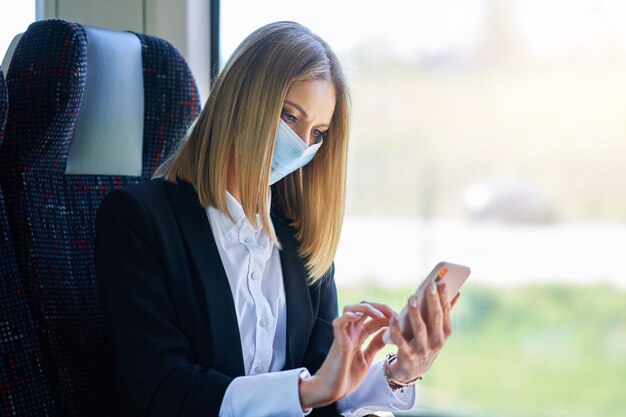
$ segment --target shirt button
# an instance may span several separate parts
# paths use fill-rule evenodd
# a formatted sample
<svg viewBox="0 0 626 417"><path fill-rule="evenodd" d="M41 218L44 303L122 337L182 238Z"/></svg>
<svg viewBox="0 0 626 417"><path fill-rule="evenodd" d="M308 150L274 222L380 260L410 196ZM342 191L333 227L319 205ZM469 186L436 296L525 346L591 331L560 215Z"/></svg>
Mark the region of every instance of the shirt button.
<svg viewBox="0 0 626 417"><path fill-rule="evenodd" d="M253 240L252 238L248 236L249 237L247 237L244 239L245 243L250 244L254 241Z"/></svg>
<svg viewBox="0 0 626 417"><path fill-rule="evenodd" d="M259 322L260 327L265 327L266 323L267 322L263 319L262 318Z"/></svg>
<svg viewBox="0 0 626 417"><path fill-rule="evenodd" d="M256 280L258 278L258 274L255 270L253 273L252 271L251 278L251 279Z"/></svg>
<svg viewBox="0 0 626 417"><path fill-rule="evenodd" d="M254 368L254 372L258 374L262 372L262 368L259 366L258 366Z"/></svg>

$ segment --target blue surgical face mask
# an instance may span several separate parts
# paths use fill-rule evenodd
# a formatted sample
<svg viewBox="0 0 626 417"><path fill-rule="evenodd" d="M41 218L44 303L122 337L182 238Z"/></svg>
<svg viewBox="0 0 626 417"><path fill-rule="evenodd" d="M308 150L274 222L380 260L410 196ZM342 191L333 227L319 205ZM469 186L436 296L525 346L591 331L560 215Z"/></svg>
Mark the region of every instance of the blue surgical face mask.
<svg viewBox="0 0 626 417"><path fill-rule="evenodd" d="M269 183L273 184L294 171L310 162L323 142L320 138L316 144L309 146L281 119L280 119L275 141Z"/></svg>

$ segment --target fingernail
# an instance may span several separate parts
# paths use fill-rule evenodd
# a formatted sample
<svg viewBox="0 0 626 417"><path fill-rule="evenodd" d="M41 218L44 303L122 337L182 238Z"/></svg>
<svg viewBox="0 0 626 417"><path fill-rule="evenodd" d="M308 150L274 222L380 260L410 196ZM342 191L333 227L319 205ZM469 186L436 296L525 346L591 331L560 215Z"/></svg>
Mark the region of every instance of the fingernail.
<svg viewBox="0 0 626 417"><path fill-rule="evenodd" d="M395 314L393 317L392 315L391 321L391 325L395 327L397 323L397 320Z"/></svg>
<svg viewBox="0 0 626 417"><path fill-rule="evenodd" d="M434 295L435 293L436 295L437 287L436 289L436 284L433 282L430 288L430 294Z"/></svg>
<svg viewBox="0 0 626 417"><path fill-rule="evenodd" d="M418 302L417 301L417 296L413 295L412 295L409 300L409 303L411 307L417 307Z"/></svg>

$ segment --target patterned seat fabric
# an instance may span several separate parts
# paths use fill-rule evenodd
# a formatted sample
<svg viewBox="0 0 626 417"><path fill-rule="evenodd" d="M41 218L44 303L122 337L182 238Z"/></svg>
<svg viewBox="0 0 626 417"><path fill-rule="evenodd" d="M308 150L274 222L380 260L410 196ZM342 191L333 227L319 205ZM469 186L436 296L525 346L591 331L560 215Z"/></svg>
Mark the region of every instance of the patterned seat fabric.
<svg viewBox="0 0 626 417"><path fill-rule="evenodd" d="M54 411L44 415L75 416L95 416L114 415L113 358L107 327L99 303L94 264L95 217L100 202L109 191L150 178L158 165L176 145L200 110L196 85L187 64L173 46L158 38L137 34L141 42L145 98L143 164L142 176L65 175L67 156L85 85L87 62L85 30L79 24L58 20L34 22L24 34L15 51L7 77L10 105L5 144L0 154L0 181L6 192L8 213L19 272L22 279L43 361L43 367L54 402Z"/></svg>
<svg viewBox="0 0 626 417"><path fill-rule="evenodd" d="M0 392L0 414L8 416L19 415L39 416L52 415L54 409L52 397L48 389L43 370L41 354L37 342L37 338L19 274L12 244L9 234L9 227L2 187L0 187ZM0 71L0 149L2 146L8 113L8 97L4 77Z"/></svg>

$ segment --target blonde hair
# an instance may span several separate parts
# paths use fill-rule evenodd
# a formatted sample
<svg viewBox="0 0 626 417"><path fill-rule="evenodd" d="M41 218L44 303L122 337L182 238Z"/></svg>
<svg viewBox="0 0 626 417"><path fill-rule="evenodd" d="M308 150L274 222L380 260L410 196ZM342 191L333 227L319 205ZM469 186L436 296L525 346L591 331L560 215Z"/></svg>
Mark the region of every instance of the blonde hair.
<svg viewBox="0 0 626 417"><path fill-rule="evenodd" d="M154 175L175 183L178 177L194 185L202 206L212 206L227 214L226 201L227 175L230 152L234 149L234 167L243 210L251 223L257 228L255 213L259 214L262 225L275 243L279 244L270 225L268 194L269 179L275 138L284 100L291 84L296 81L322 79L331 81L335 87L336 102L327 137L312 161L275 184L272 189L277 193L278 203L296 231L295 236L299 243L298 253L305 263L310 285L319 280L331 267L337 248L344 216L349 125L349 94L339 61L326 42L305 27L295 22L276 22L257 29L241 43L230 58L216 81L204 108L180 147L157 170Z"/></svg>

